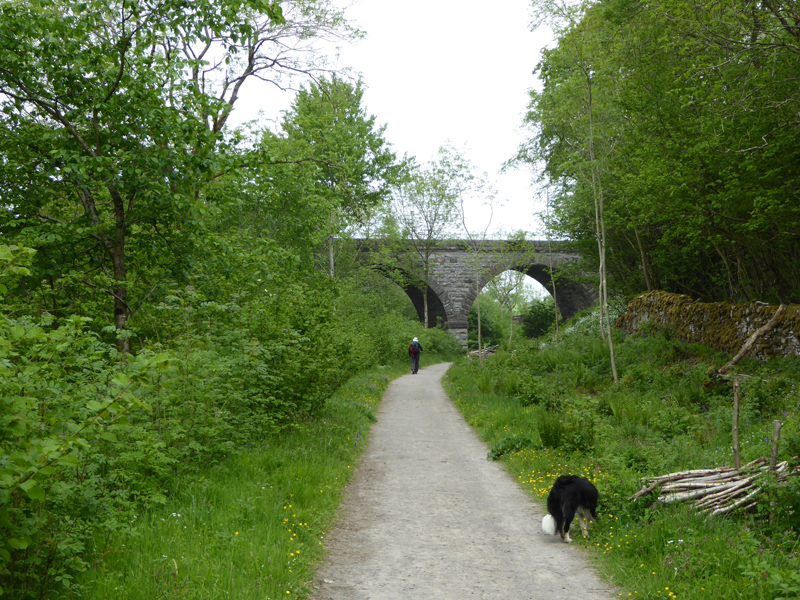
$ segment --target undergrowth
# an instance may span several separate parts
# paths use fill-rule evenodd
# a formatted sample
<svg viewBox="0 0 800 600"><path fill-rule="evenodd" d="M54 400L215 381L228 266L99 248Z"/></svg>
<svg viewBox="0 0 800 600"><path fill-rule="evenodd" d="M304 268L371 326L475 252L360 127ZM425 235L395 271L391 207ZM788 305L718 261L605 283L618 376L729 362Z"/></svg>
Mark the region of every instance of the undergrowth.
<svg viewBox="0 0 800 600"><path fill-rule="evenodd" d="M245 448L196 477L176 481L165 504L130 517L134 523L126 533L115 538L112 552L107 553L78 581L84 594L96 599L220 598L257 599L304 597L310 592L314 569L322 557L325 538L361 450L365 445L382 395L391 380L407 372L405 364L378 367L349 381L329 399L321 413L280 434L266 435L258 444Z"/></svg>
<svg viewBox="0 0 800 600"><path fill-rule="evenodd" d="M660 505L653 493L634 502L629 501L645 477L688 469L732 465L732 391L728 385L712 384L708 377L709 369L718 368L730 358L698 345L681 344L667 332L649 331L647 335L615 336L620 383L612 384L607 351L592 323L597 319L585 315L557 342L542 339L502 350L481 365L462 358L449 371L445 383L452 400L490 447L489 458L501 460L536 501L544 502L557 475L574 474L590 478L600 490L599 516L587 539L577 538L577 544L587 548L609 581L618 587L621 596L641 598L797 598L800 593L800 511L797 481L785 488L768 490L755 513L710 518L687 505ZM796 461L800 438L797 411L800 400L800 368L797 360L782 359L763 364L747 359L738 365L743 394L740 428L742 462L769 455L773 419L784 422L779 460Z"/></svg>

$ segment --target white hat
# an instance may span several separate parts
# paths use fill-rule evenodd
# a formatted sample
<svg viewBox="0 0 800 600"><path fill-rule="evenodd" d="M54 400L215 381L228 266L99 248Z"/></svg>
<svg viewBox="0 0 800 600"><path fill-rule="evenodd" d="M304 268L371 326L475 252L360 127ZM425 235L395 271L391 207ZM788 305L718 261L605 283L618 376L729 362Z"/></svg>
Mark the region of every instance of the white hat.
<svg viewBox="0 0 800 600"><path fill-rule="evenodd" d="M414 337L412 341L418 341L417 337Z"/></svg>

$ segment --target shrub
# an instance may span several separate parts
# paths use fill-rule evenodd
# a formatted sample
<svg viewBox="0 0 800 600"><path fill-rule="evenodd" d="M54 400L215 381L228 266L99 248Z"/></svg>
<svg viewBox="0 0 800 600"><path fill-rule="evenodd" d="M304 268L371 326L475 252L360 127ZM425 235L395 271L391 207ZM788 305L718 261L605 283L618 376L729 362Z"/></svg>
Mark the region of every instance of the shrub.
<svg viewBox="0 0 800 600"><path fill-rule="evenodd" d="M528 448L533 448L542 446L533 441L530 436L516 434L505 438L492 445L491 449L487 456L488 460L497 460L504 455L512 452L516 452Z"/></svg>
<svg viewBox="0 0 800 600"><path fill-rule="evenodd" d="M533 376L525 379L521 382L520 389L520 399L523 406L540 405L546 405L550 395L546 387L542 382L540 377Z"/></svg>
<svg viewBox="0 0 800 600"><path fill-rule="evenodd" d="M786 408L791 402L797 398L797 393L795 383L785 375L778 375L770 377L752 377L744 379L742 386L743 391L748 403L751 403L759 414L766 416L778 413Z"/></svg>
<svg viewBox="0 0 800 600"><path fill-rule="evenodd" d="M649 424L652 429L659 433L665 441L669 441L678 435L686 434L691 427L694 421L693 417L685 409L678 407L665 407L651 416Z"/></svg>
<svg viewBox="0 0 800 600"><path fill-rule="evenodd" d="M538 434L542 444L545 448L556 449L561 447L564 441L566 429L558 415L547 410L541 410L537 420Z"/></svg>
<svg viewBox="0 0 800 600"><path fill-rule="evenodd" d="M500 370L496 376L494 390L498 393L505 396L514 397L519 394L523 383L522 377L517 371L509 370Z"/></svg>

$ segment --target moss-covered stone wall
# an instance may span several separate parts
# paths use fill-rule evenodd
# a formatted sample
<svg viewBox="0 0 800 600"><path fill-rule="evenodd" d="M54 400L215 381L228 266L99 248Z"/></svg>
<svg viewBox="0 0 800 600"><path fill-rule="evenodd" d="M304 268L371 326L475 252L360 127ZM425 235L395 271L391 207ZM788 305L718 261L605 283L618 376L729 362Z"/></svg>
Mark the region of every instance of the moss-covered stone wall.
<svg viewBox="0 0 800 600"><path fill-rule="evenodd" d="M675 331L676 336L683 341L703 344L724 352L735 354L753 332L768 322L778 307L759 302L752 302L745 304L707 303L697 302L688 296L655 291L643 294L632 300L628 306L629 310L616 320L617 327L629 333L637 332L642 324L651 323L657 327L667 327ZM800 305L789 305L782 319L768 332L757 341L749 355L764 359L780 356L800 356Z"/></svg>

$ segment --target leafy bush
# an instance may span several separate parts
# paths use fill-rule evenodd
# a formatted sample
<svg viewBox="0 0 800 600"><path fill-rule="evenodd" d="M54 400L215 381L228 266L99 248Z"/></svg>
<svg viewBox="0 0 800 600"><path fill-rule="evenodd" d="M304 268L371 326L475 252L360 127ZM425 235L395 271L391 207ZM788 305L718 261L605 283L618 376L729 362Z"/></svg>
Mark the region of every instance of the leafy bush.
<svg viewBox="0 0 800 600"><path fill-rule="evenodd" d="M539 414L537 419L538 435L544 448L558 449L563 445L567 430L559 417L559 415L543 409Z"/></svg>
<svg viewBox="0 0 800 600"><path fill-rule="evenodd" d="M505 340L505 336L502 325L498 321L495 315L485 309L482 304L481 319L481 343L482 347L502 344ZM478 328L477 311L477 304L473 304L471 311L468 317L468 347L475 350L478 346L477 337Z"/></svg>
<svg viewBox="0 0 800 600"><path fill-rule="evenodd" d="M551 296L543 300L537 299L532 300L524 311L522 319L522 330L524 335L529 338L537 338L547 333L555 323L556 317L554 302Z"/></svg>
<svg viewBox="0 0 800 600"><path fill-rule="evenodd" d="M758 413L764 416L776 414L785 409L792 401L797 399L797 384L784 374L780 374L769 377L753 377L744 379L742 389L747 402L753 405Z"/></svg>
<svg viewBox="0 0 800 600"><path fill-rule="evenodd" d="M150 426L154 417L152 404L146 397L156 373L169 365L165 354L141 353L136 359L120 363L115 350L84 329L86 319L77 317L63 321L60 328L48 330L53 318L46 315L39 323L5 317L0 318L0 350L3 359L0 365L0 413L6 433L2 439L3 457L0 461L0 584L5 592L17 598L40 597L55 583L69 589L75 572L84 568L99 549L90 542L95 531L114 531L128 527L133 500L145 496L154 503L163 499L159 476L171 470L175 461L162 454L163 442Z"/></svg>
<svg viewBox="0 0 800 600"><path fill-rule="evenodd" d="M502 456L509 453L519 451L528 448L536 447L541 445L535 443L529 436L521 435L513 435L503 439L492 445L491 449L487 456L488 460L497 460Z"/></svg>
<svg viewBox="0 0 800 600"><path fill-rule="evenodd" d="M669 441L678 435L687 433L694 423L693 417L685 409L678 407L664 407L651 416L649 423L650 427L661 435L665 441Z"/></svg>
<svg viewBox="0 0 800 600"><path fill-rule="evenodd" d="M507 369L503 369L498 371L495 377L494 391L508 397L516 397L520 392L522 385L523 377L516 371Z"/></svg>

